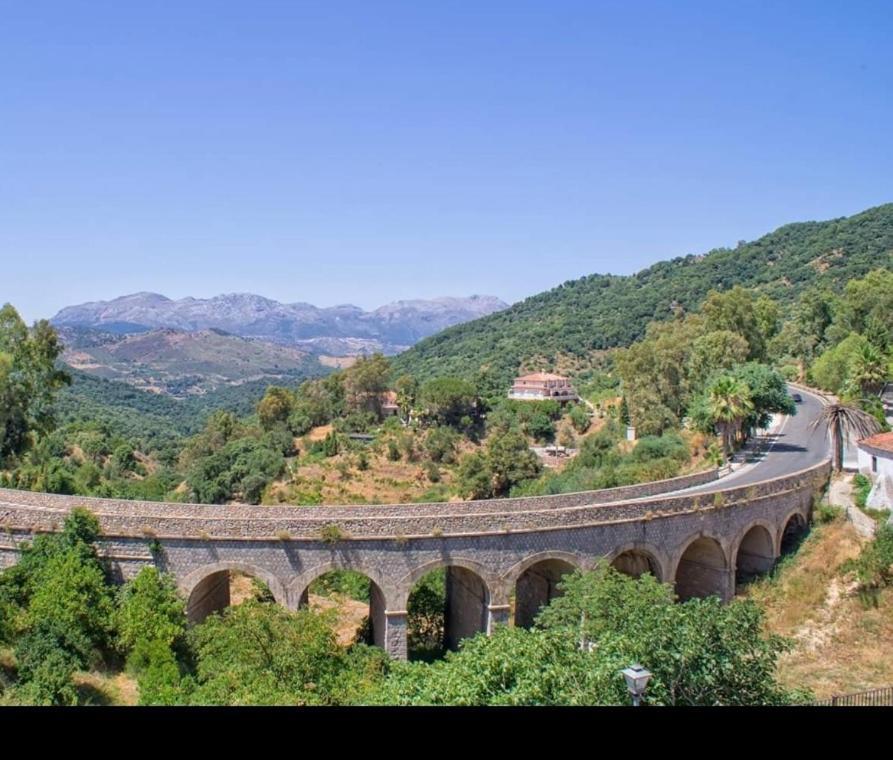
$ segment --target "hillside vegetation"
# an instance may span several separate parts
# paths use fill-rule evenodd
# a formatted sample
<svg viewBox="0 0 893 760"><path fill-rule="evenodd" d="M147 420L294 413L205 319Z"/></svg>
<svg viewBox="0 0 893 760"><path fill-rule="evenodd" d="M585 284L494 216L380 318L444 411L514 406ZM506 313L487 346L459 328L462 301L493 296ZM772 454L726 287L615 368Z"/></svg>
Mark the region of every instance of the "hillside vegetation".
<svg viewBox="0 0 893 760"><path fill-rule="evenodd" d="M790 305L810 286L818 285L839 291L849 279L865 276L871 269L890 268L893 263L893 204L886 204L847 218L787 225L753 242L658 263L632 276L590 275L529 298L501 312L444 331L421 342L395 360L396 370L424 379L445 374L456 375L502 388L522 364L552 364L557 356L581 357L598 350L628 345L642 337L649 321L668 319L681 308L687 312L695 309L712 289L724 290L736 285L754 289L784 305Z"/></svg>

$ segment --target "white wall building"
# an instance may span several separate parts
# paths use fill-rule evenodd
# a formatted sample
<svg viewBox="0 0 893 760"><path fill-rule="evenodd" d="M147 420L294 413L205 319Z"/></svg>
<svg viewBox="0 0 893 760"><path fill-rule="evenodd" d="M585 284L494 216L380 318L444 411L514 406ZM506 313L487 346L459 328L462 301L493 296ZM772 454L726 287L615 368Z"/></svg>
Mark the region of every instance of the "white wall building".
<svg viewBox="0 0 893 760"><path fill-rule="evenodd" d="M866 506L875 509L893 510L893 432L878 434L862 440L858 444L858 468L861 473L871 479L874 484L867 500Z"/></svg>

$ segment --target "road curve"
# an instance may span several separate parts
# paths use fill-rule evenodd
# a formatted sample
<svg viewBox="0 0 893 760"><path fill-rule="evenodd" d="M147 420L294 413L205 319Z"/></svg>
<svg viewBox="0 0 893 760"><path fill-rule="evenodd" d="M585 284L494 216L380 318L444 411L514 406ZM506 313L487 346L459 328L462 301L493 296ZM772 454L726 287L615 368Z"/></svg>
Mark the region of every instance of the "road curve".
<svg viewBox="0 0 893 760"><path fill-rule="evenodd" d="M784 418L778 430L765 436L760 442L765 451L754 464L749 463L715 482L685 490L685 493L710 492L729 487L745 486L773 479L809 468L828 459L830 447L827 431L824 425L813 427L814 422L819 416L823 407L822 400L816 395L792 386L790 392L800 394L803 402L797 403L797 411L795 415Z"/></svg>

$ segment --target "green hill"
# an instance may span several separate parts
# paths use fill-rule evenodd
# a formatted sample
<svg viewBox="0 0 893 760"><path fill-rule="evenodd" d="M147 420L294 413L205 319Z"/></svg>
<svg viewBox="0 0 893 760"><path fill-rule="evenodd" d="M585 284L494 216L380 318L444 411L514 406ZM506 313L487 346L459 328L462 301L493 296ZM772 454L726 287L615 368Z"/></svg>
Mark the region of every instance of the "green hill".
<svg viewBox="0 0 893 760"><path fill-rule="evenodd" d="M409 372L421 379L450 374L475 379L493 388L506 384L524 360L559 356L584 357L596 350L628 345L642 336L648 321L670 317L677 304L688 311L697 307L711 289L727 289L737 284L756 289L783 303L790 303L809 286L822 283L838 291L849 279L860 277L872 269L893 266L893 204L885 204L850 217L827 221L789 224L753 242L661 262L631 276L592 275L566 283L518 303L504 311L448 329L421 342L394 360L397 373Z"/></svg>

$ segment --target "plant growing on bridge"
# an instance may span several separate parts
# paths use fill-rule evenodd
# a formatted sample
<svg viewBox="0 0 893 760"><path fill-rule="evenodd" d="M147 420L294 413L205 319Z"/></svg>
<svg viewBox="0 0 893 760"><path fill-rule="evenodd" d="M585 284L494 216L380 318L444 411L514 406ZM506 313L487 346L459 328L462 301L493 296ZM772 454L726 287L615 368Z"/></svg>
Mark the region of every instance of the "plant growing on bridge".
<svg viewBox="0 0 893 760"><path fill-rule="evenodd" d="M333 523L324 526L320 531L320 537L322 541L328 544L333 544L345 539L349 538L348 534L339 526Z"/></svg>

